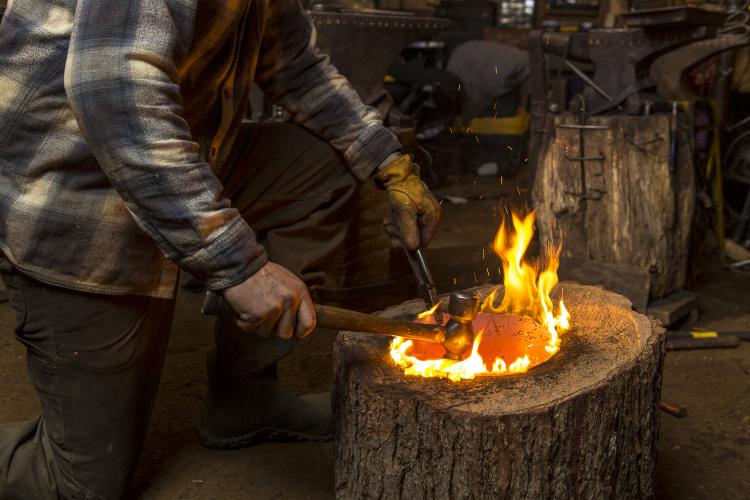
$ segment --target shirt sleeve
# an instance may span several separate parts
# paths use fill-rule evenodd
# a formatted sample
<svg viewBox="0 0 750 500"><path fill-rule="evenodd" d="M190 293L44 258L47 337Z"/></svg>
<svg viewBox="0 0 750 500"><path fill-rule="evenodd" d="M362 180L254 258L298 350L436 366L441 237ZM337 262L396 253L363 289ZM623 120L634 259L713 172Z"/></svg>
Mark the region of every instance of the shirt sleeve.
<svg viewBox="0 0 750 500"><path fill-rule="evenodd" d="M139 226L155 241L165 255L206 283L209 288L219 290L241 282L260 268L267 260L263 247L258 244L250 227L222 194L222 186L200 154L198 144L193 141L183 113L179 84L178 65L189 49L197 1L163 0L79 0L66 63L65 80L66 92L80 130L98 162Z"/></svg>
<svg viewBox="0 0 750 500"><path fill-rule="evenodd" d="M269 3L269 11L262 38L261 54L257 72L257 83L270 99L286 109L295 121L329 142L343 154L355 175L363 181L391 154L400 149L401 145L395 135L383 126L381 118L376 110L363 104L360 98L349 82L330 62L328 57L311 45L312 27L298 0L274 0Z"/></svg>

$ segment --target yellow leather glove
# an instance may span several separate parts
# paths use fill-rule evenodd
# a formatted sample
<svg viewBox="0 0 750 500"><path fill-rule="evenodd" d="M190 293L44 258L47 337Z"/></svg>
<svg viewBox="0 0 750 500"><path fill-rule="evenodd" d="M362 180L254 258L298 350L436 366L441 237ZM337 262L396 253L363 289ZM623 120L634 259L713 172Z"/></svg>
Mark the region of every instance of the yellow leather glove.
<svg viewBox="0 0 750 500"><path fill-rule="evenodd" d="M425 184L419 177L416 165L411 160L410 156L404 155L381 168L375 177L375 181L378 186L386 191L391 208L391 220L386 222L386 229L393 240L402 242L409 250L415 250L428 244L432 237L440 216L440 206Z"/></svg>

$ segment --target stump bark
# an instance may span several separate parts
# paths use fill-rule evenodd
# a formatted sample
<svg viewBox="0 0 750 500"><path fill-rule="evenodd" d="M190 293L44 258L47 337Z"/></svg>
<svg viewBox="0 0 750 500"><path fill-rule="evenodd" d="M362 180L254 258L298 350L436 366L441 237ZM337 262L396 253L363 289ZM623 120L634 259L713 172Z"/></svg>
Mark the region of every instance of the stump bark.
<svg viewBox="0 0 750 500"><path fill-rule="evenodd" d="M628 300L602 288L563 283L565 302L572 315L573 328L562 337L561 350L553 358L523 374L458 382L407 376L388 357L388 339L348 332L340 333L335 352L336 389L334 399L337 498L434 499L490 498L495 499L639 499L652 497L664 342L663 328L633 310ZM392 317L412 317L425 306L417 299L386 310L383 314Z"/></svg>

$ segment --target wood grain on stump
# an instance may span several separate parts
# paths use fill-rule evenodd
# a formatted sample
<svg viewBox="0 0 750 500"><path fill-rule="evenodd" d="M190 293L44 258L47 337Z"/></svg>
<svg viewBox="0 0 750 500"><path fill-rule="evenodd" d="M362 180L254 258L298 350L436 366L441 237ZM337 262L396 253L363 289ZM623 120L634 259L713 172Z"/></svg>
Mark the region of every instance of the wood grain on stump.
<svg viewBox="0 0 750 500"><path fill-rule="evenodd" d="M340 333L335 352L336 390L334 398L336 461L336 496L341 499L371 498L436 499L461 498L524 499L631 499L652 497L664 342L663 329L642 315L633 312L627 299L599 288L563 282L556 291L564 290L565 303L572 315L573 328L562 337L561 351L547 362L522 374L457 382L406 376L388 357L388 339L349 332ZM384 316L413 316L425 307L418 299L386 310Z"/></svg>

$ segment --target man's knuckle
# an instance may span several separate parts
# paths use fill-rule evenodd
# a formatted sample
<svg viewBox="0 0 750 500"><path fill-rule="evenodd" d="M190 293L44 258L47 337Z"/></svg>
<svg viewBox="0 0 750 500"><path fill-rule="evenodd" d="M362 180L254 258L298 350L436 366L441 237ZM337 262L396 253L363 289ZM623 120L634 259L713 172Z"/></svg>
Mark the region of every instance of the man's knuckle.
<svg viewBox="0 0 750 500"><path fill-rule="evenodd" d="M294 297L289 295L285 295L282 299L281 302L281 306L284 311L288 310L294 307L294 303L295 301Z"/></svg>
<svg viewBox="0 0 750 500"><path fill-rule="evenodd" d="M258 320L258 316L254 314L245 312L238 314L238 320L244 323L250 323L257 322Z"/></svg>
<svg viewBox="0 0 750 500"><path fill-rule="evenodd" d="M294 331L294 329L290 326L285 326L287 327L280 328L277 333L279 337L284 338L289 338L293 335Z"/></svg>

